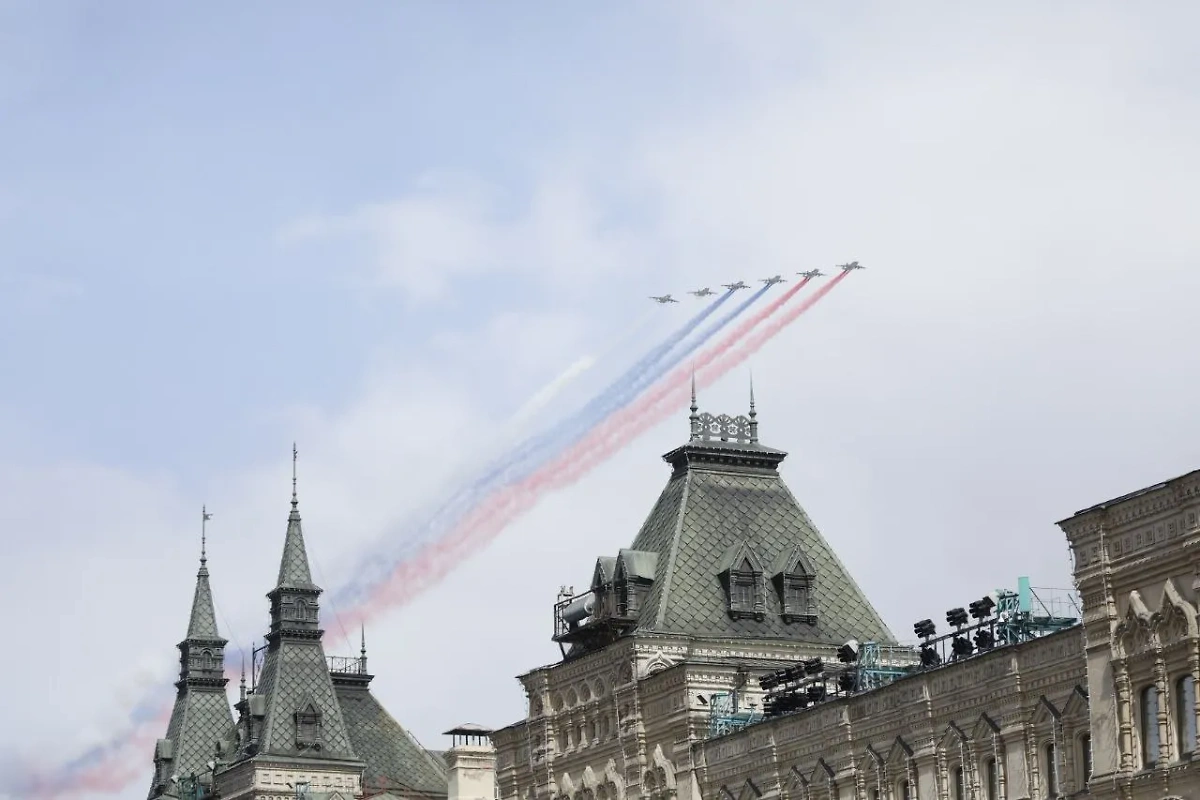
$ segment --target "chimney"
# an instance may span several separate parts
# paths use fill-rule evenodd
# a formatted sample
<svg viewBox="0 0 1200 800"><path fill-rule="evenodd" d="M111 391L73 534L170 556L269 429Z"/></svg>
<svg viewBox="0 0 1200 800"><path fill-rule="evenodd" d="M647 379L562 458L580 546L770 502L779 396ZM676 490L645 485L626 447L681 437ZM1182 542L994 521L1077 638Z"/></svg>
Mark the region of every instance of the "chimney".
<svg viewBox="0 0 1200 800"><path fill-rule="evenodd" d="M453 738L451 749L446 753L449 772L447 800L496 800L496 754L490 738L492 731L477 725L468 723L455 727L445 733Z"/></svg>

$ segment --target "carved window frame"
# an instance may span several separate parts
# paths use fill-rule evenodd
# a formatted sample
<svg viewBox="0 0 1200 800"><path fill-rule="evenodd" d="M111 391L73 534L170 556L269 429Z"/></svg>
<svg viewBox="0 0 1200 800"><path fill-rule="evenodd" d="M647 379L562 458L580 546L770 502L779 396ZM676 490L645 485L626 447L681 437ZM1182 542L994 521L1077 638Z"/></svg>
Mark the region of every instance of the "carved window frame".
<svg viewBox="0 0 1200 800"><path fill-rule="evenodd" d="M302 749L322 750L323 744L323 735L322 712L310 702L294 714L296 746Z"/></svg>
<svg viewBox="0 0 1200 800"><path fill-rule="evenodd" d="M755 619L760 621L765 619L765 607L763 595L763 572L755 566L749 556L743 556L737 568L728 570L725 575L727 612L732 619Z"/></svg>

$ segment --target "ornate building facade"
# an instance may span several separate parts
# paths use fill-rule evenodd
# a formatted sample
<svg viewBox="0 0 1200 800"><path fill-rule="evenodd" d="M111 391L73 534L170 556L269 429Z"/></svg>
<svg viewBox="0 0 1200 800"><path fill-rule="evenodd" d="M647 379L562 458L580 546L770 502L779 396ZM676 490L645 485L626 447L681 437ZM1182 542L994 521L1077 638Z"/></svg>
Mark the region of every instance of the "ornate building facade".
<svg viewBox="0 0 1200 800"><path fill-rule="evenodd" d="M1200 765L1191 764L1200 722L1195 694L1200 661L1197 609L1200 593L1200 471L1085 510L1059 523L1073 549L1083 622L1031 639L988 642L947 659L924 662L918 649L900 647L776 472L786 454L760 444L755 413L734 418L699 414L693 398L690 441L664 456L672 470L668 483L630 547L595 562L591 584L581 595L564 589L555 607L555 639L563 649L563 660L520 676L528 704L527 718L496 732L498 794L511 800L621 800L629 798L696 800L1006 800L1086 797L1158 800L1200 797ZM874 670L889 680L817 699L802 710L764 717L761 679L817 658L835 663L843 643L872 654Z"/></svg>

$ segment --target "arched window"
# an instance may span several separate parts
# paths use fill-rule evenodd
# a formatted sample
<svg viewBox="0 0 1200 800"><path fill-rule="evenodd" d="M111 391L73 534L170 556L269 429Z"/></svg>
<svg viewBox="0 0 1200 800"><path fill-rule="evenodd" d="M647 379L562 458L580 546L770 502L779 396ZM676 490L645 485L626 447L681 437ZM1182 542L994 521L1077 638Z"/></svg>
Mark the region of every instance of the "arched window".
<svg viewBox="0 0 1200 800"><path fill-rule="evenodd" d="M1194 752L1196 741L1195 694L1194 676L1188 674L1179 679L1176 683L1176 722L1175 726L1178 733L1178 752L1181 758Z"/></svg>
<svg viewBox="0 0 1200 800"><path fill-rule="evenodd" d="M1142 748L1143 768L1149 768L1157 764L1160 742L1158 724L1159 698L1157 688L1152 685L1144 688L1141 693L1140 714L1140 729Z"/></svg>
<svg viewBox="0 0 1200 800"><path fill-rule="evenodd" d="M202 670L207 671L211 671L214 667L213 653L209 650L203 650L201 656L201 661L200 665Z"/></svg>
<svg viewBox="0 0 1200 800"><path fill-rule="evenodd" d="M1054 743L1047 743L1044 747L1046 797L1052 800L1058 796L1058 777L1056 755L1056 749Z"/></svg>
<svg viewBox="0 0 1200 800"><path fill-rule="evenodd" d="M999 794L998 765L995 758L988 758L985 765L986 778L985 795L987 800L999 800Z"/></svg>
<svg viewBox="0 0 1200 800"><path fill-rule="evenodd" d="M965 800L965 785L964 770L961 765L954 770L954 800Z"/></svg>

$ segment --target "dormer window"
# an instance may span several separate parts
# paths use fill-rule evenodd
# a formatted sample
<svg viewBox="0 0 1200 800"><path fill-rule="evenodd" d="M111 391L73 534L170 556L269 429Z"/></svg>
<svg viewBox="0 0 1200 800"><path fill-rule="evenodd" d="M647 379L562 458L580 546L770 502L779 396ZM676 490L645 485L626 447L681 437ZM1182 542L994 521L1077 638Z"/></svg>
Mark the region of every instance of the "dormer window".
<svg viewBox="0 0 1200 800"><path fill-rule="evenodd" d="M733 619L750 618L761 620L765 618L765 609L762 589L763 579L763 570L757 556L746 542L733 545L722 560L725 566L720 575L726 589L728 612Z"/></svg>
<svg viewBox="0 0 1200 800"><path fill-rule="evenodd" d="M316 707L314 703L310 701L295 713L296 735L296 743L299 748L320 750L322 736L321 713Z"/></svg>
<svg viewBox="0 0 1200 800"><path fill-rule="evenodd" d="M781 603L782 617L785 623L799 622L809 624L817 624L817 612L813 594L815 574L802 552L797 547L785 553L773 568L773 581Z"/></svg>

